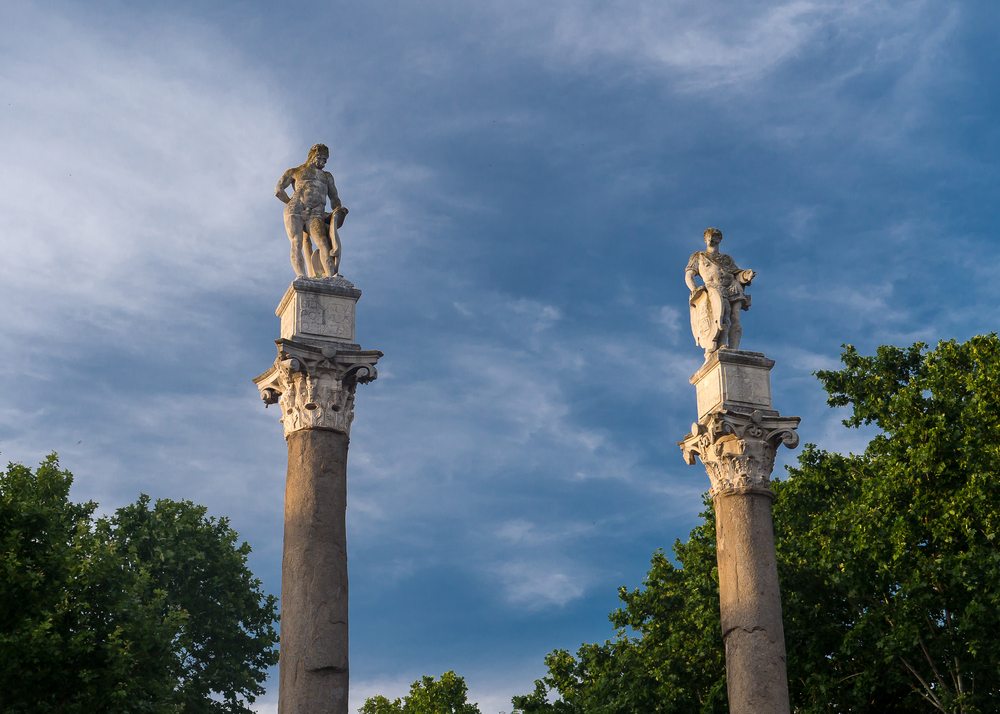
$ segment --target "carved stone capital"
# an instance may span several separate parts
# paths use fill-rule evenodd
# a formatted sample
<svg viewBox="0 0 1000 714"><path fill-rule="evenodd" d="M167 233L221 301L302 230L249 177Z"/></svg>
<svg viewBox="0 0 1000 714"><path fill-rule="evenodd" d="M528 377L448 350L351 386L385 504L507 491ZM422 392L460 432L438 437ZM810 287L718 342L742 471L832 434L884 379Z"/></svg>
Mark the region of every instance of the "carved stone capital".
<svg viewBox="0 0 1000 714"><path fill-rule="evenodd" d="M746 414L722 410L708 415L692 425L692 431L678 444L687 463L694 466L696 456L701 459L711 481L710 495L714 498L718 496L752 493L773 497L770 487L770 480L777 448L782 443L789 448L797 447L799 440L796 430L801 420L797 417L769 416L759 410Z"/></svg>
<svg viewBox="0 0 1000 714"><path fill-rule="evenodd" d="M349 435L353 417L354 398L357 385L374 381L377 377L376 362L384 355L379 351L339 350L329 345L321 347L285 339L278 339L278 358L269 370L252 381L257 385L265 405L278 404L282 414L285 436L302 429L326 429Z"/></svg>

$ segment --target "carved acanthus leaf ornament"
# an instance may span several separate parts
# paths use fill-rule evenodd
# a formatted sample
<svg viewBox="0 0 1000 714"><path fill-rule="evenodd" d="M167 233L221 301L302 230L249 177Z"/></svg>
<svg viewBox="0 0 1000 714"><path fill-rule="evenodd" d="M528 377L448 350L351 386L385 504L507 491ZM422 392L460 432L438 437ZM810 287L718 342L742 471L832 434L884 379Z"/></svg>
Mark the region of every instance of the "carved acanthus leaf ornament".
<svg viewBox="0 0 1000 714"><path fill-rule="evenodd" d="M693 424L691 433L678 443L688 465L694 465L696 456L701 459L711 481L711 497L748 493L757 493L773 497L770 485L776 450L781 443L791 449L797 447L799 440L796 430L800 420L798 417L768 417L758 410L750 414L723 411L713 413L701 421Z"/></svg>
<svg viewBox="0 0 1000 714"><path fill-rule="evenodd" d="M377 377L376 362L383 353L376 351L338 351L332 347L320 348L287 340L278 340L280 354L269 371L254 380L266 405L277 404L281 410L285 435L304 429L328 429L349 435L354 415L353 410L356 385L374 381Z"/></svg>

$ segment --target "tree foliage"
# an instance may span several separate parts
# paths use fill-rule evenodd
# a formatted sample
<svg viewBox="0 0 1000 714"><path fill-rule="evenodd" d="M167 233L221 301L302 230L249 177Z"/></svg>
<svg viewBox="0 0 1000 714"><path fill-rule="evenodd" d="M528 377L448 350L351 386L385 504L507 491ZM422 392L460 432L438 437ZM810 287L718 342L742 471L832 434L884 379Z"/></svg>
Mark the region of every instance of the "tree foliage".
<svg viewBox="0 0 1000 714"><path fill-rule="evenodd" d="M104 519L93 519L96 503L75 504L68 499L72 478L51 455L35 471L13 463L0 476L0 712L249 712L247 705L262 693L267 667L276 661L276 598L260 593L260 583L245 566L249 548L224 520L205 517L206 510L191 503L159 500L151 508L148 496Z"/></svg>
<svg viewBox="0 0 1000 714"><path fill-rule="evenodd" d="M974 714L1000 710L1000 449L1000 340L992 334L963 342L942 342L932 351L921 343L905 349L883 347L867 358L848 346L842 356L843 370L818 372L832 406L851 408L846 426L875 425L881 430L861 455L838 455L807 446L786 481L775 481L774 521L792 703L796 712L940 712ZM678 569L659 551L640 590L619 590L623 606L609 617L617 629L613 640L581 647L575 657L559 649L546 658L548 673L532 694L514 699L515 709L526 713L725 712L727 708L719 617L713 512L709 504L689 542L674 544Z"/></svg>
<svg viewBox="0 0 1000 714"><path fill-rule="evenodd" d="M425 676L411 685L409 694L402 698L391 700L381 695L368 698L358 714L481 714L477 704L467 702L467 687L463 678L450 671L446 671L437 682L431 676Z"/></svg>
<svg viewBox="0 0 1000 714"><path fill-rule="evenodd" d="M798 524L786 522L782 551L792 593L805 589L799 573L816 587L814 614L824 613L836 626L819 641L806 637L813 669L803 673L799 702L817 712L833 686L850 695L851 706L883 711L993 712L1000 709L1000 555L997 545L1000 520L1000 340L992 335L973 338L964 343L942 342L931 352L921 343L906 349L880 347L874 356L862 357L850 346L842 355L844 370L817 373L834 405L852 408L846 426L875 425L881 430L861 456L841 460L814 450L791 476L782 495L792 504L808 504L816 511L802 523L810 537L797 538ZM825 474L835 507L819 501L812 478Z"/></svg>

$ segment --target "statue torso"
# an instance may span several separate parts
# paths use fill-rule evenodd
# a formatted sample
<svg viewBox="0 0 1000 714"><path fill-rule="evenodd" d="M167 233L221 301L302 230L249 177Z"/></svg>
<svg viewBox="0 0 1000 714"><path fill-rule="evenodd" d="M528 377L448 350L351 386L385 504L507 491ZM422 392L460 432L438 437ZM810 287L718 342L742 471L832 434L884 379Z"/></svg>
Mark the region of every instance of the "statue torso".
<svg viewBox="0 0 1000 714"><path fill-rule="evenodd" d="M741 271L731 257L725 254L717 253L709 253L705 250L693 254L689 260L688 269L693 269L704 281L706 285L715 285L726 287L738 283L735 275Z"/></svg>
<svg viewBox="0 0 1000 714"><path fill-rule="evenodd" d="M305 166L297 170L293 176L294 191L289 205L298 210L304 209L310 212L324 211L329 193L329 185L332 181L332 177L329 173L310 166Z"/></svg>

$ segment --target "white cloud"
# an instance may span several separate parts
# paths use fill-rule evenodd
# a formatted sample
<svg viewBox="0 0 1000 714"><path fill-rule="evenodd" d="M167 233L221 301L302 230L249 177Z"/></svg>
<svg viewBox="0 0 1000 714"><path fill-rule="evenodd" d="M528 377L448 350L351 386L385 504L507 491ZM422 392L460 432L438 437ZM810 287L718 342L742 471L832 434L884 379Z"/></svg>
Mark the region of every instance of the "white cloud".
<svg viewBox="0 0 1000 714"><path fill-rule="evenodd" d="M682 2L666 4L619 2L597 5L564 4L554 23L554 41L578 55L606 54L640 59L687 75L687 87L701 89L755 79L799 49L819 24L826 9L822 3L795 1L758 9L744 4L741 22L735 26L728 11L732 7L711 3Z"/></svg>
<svg viewBox="0 0 1000 714"><path fill-rule="evenodd" d="M284 90L212 29L173 18L127 34L71 19L50 8L26 5L4 7L3 56L11 70L0 78L6 109L0 121L0 150L5 158L0 178L0 235L4 235L4 260L0 262L0 327L8 336L60 340L111 338L130 348L143 341L157 341L172 328L225 330L214 313L219 296L269 301L292 275L279 203L271 193L283 169L304 158L308 143L299 139L301 110L287 105ZM401 260L424 239L421 213L402 199L412 187L435 183L430 169L400 161L355 157L353 142L341 141L331 164L346 201L362 219L347 222L345 264L352 275ZM325 131L336 138L341 133L334 117L327 117Z"/></svg>
<svg viewBox="0 0 1000 714"><path fill-rule="evenodd" d="M532 532L535 528L534 524L522 519L517 519L505 523L495 534L500 538L515 543L521 542L531 536Z"/></svg>
<svg viewBox="0 0 1000 714"><path fill-rule="evenodd" d="M4 237L4 259L0 264L0 293L5 305L0 326L8 336L65 339L95 329L129 343L162 333L166 325L183 322L190 328L205 318L193 298L205 292L252 293L285 249L268 228L281 230L280 213L263 199L270 196L276 168L286 162L292 147L281 105L273 101L266 82L229 55L220 41L184 27L158 26L156 44L139 32L124 47L120 36L105 35L36 6L5 6L4 53L9 68L14 57L31 58L0 77L0 88L7 106L0 124L0 149L5 159L0 179L0 232Z"/></svg>
<svg viewBox="0 0 1000 714"><path fill-rule="evenodd" d="M836 357L817 353L795 346L788 345L781 348L779 354L782 365L789 368L803 372L810 375L815 371L822 370L838 370L843 366Z"/></svg>
<svg viewBox="0 0 1000 714"><path fill-rule="evenodd" d="M556 527L541 527L524 519L514 519L505 522L496 532L496 536L510 544L525 547L549 546L551 544L581 537L595 530L596 523L562 522Z"/></svg>
<svg viewBox="0 0 1000 714"><path fill-rule="evenodd" d="M661 325L671 340L675 340L680 332L681 320L681 312L675 307L667 305L668 306L662 306L653 319L654 323Z"/></svg>
<svg viewBox="0 0 1000 714"><path fill-rule="evenodd" d="M516 561L502 564L495 569L495 577L499 579L509 602L531 609L536 609L548 606L561 606L584 595L587 578L574 564L566 562L561 563Z"/></svg>
<svg viewBox="0 0 1000 714"><path fill-rule="evenodd" d="M933 107L925 94L928 87L950 73L956 82L963 76L945 57L946 42L952 39L962 13L960 5L916 0L777 0L750 0L736 4L730 0L677 0L655 3L626 0L558 0L542 4L521 0L507 0L486 5L490 29L507 50L539 58L550 72L576 71L592 77L610 75L659 79L677 92L706 98L710 112L730 101L759 100L772 108L787 106L788 110L765 118L759 132L779 144L800 144L803 137L850 135L849 140L865 142L881 151L900 150ZM859 79L864 82L885 71L892 75L891 108L875 112L860 109L844 88ZM801 61L804 68L792 82L784 71ZM954 156L941 153L939 161L954 161ZM747 117L754 122L761 118L752 110ZM915 154L923 155L928 148L922 145Z"/></svg>
<svg viewBox="0 0 1000 714"><path fill-rule="evenodd" d="M601 59L620 59L643 71L663 72L675 78L678 88L688 91L707 91L721 87L739 90L767 75L783 63L799 55L809 43L820 41L825 31L851 35L876 25L890 42L916 12L901 12L898 6L877 0L857 0L853 2L824 2L813 0L739 3L684 0L668 3L639 3L626 0L591 2L555 2L541 6L524 2L497 6L500 26L511 35L535 33L544 40L537 43L552 63L588 64ZM915 2L907 4L919 8L923 3Z"/></svg>
<svg viewBox="0 0 1000 714"><path fill-rule="evenodd" d="M538 332L551 328L554 324L562 318L562 312L558 307L543 304L539 302L522 298L508 303L507 307L514 314L527 321L533 331Z"/></svg>

